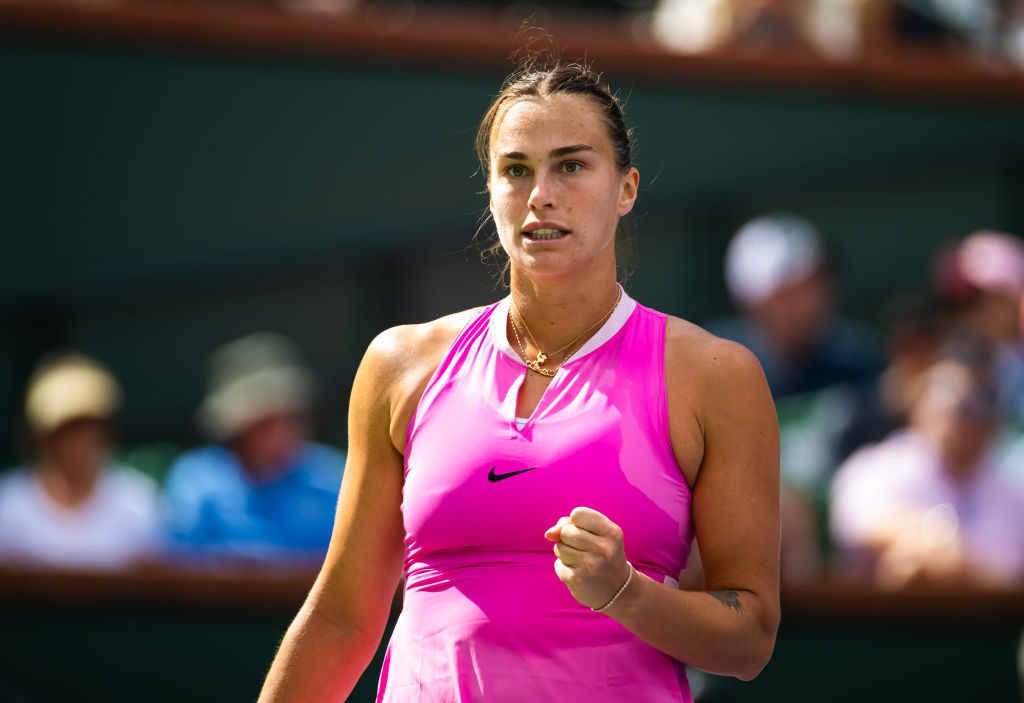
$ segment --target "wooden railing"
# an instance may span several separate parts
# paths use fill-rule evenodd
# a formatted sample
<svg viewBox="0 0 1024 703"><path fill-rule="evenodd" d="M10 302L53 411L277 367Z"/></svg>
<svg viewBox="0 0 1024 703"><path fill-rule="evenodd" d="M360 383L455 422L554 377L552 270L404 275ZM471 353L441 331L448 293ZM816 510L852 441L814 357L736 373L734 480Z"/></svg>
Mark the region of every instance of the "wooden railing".
<svg viewBox="0 0 1024 703"><path fill-rule="evenodd" d="M0 569L0 601L80 605L125 603L225 609L266 610L298 609L317 574L311 569L272 570L247 568L220 571L180 569L153 566L122 573L98 572ZM967 590L943 588L914 589L886 592L862 585L839 582L824 582L812 585L783 587L782 606L784 618L873 618L909 622L937 617L949 624L1016 621L1024 625L1024 590ZM395 594L393 608L401 608L400 588Z"/></svg>
<svg viewBox="0 0 1024 703"><path fill-rule="evenodd" d="M523 40L516 29L494 12L445 9L420 5L411 16L395 21L376 21L362 12L332 14L286 11L269 6L154 0L110 0L98 3L79 0L3 0L0 4L0 38L46 37L220 51L314 59L357 59L460 71L494 70L502 73L510 67L508 56ZM587 56L597 60L600 69L670 82L733 83L762 87L766 85L862 91L920 97L971 98L997 102L1024 103L1024 73L1006 64L977 62L960 55L889 45L868 51L849 61L832 61L806 50L780 51L723 50L702 54L680 55L663 49L611 18L555 17L545 27L570 57Z"/></svg>

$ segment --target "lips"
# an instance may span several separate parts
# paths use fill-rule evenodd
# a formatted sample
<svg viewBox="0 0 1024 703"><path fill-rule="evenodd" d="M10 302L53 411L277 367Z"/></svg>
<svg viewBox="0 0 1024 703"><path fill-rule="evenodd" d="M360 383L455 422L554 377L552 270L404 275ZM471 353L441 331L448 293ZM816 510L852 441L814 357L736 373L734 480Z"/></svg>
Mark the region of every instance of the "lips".
<svg viewBox="0 0 1024 703"><path fill-rule="evenodd" d="M557 223L549 222L534 222L528 224L523 228L522 232L525 237L535 241L546 241L558 239L570 233L571 231Z"/></svg>

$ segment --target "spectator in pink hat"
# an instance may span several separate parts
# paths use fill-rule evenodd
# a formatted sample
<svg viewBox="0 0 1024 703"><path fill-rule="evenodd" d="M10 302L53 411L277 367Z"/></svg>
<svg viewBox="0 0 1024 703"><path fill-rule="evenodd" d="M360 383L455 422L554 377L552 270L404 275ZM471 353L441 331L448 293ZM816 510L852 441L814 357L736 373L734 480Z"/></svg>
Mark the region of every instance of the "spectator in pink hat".
<svg viewBox="0 0 1024 703"><path fill-rule="evenodd" d="M943 252L937 260L936 277L940 294L951 304L955 322L986 345L994 355L995 373L1000 405L1017 422L1024 420L1024 346L1021 335L1022 297L1024 293L1024 242L1010 234L986 230L976 232L967 237L954 249Z"/></svg>

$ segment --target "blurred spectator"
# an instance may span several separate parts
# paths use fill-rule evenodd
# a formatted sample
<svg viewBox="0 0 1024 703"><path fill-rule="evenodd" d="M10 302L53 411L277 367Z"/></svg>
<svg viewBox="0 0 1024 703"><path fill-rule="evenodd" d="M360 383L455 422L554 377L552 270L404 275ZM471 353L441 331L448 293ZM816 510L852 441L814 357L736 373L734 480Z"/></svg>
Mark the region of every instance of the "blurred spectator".
<svg viewBox="0 0 1024 703"><path fill-rule="evenodd" d="M734 25L733 42L744 47L773 50L791 48L810 48L810 42L807 23L808 3L804 0L745 0L734 4Z"/></svg>
<svg viewBox="0 0 1024 703"><path fill-rule="evenodd" d="M1004 0L900 0L892 3L893 29L900 41L907 43L928 44L950 49L965 49L974 52L993 54L1000 50L1000 31L1008 3Z"/></svg>
<svg viewBox="0 0 1024 703"><path fill-rule="evenodd" d="M1001 406L1016 422L1024 422L1024 346L1021 335L1021 306L1024 295L1024 244L1016 237L1001 232L981 231L968 236L956 248L941 254L936 265L937 283L941 294L952 306L956 324L960 325L984 343L994 356L996 382Z"/></svg>
<svg viewBox="0 0 1024 703"><path fill-rule="evenodd" d="M949 585L1021 585L1024 581L1024 495L994 465L993 442L999 417L994 388L984 366L962 354L939 361L924 376L921 393L912 408L910 426L876 445L858 451L837 471L832 492L831 532L840 550L839 571L850 577L867 579L885 587L938 583Z"/></svg>
<svg viewBox="0 0 1024 703"><path fill-rule="evenodd" d="M1004 437L1001 446L999 468L1005 479L1017 486L1020 491L1024 493L1024 434L1018 432L1015 436Z"/></svg>
<svg viewBox="0 0 1024 703"><path fill-rule="evenodd" d="M711 50L722 46L729 40L732 30L732 0L659 0L653 15L651 28L654 39L665 48L682 53L694 53Z"/></svg>
<svg viewBox="0 0 1024 703"><path fill-rule="evenodd" d="M121 400L121 389L109 372L91 358L78 354L66 354L43 360L30 379L26 401L26 418L37 451L31 467L23 467L0 480L0 558L3 562L69 568L119 568L150 554L158 540L158 511L157 484L134 470L110 462L111 424Z"/></svg>
<svg viewBox="0 0 1024 703"><path fill-rule="evenodd" d="M880 441L892 432L906 425L913 404L917 397L924 374L931 366L947 335L947 322L937 301L923 294L910 293L897 297L888 303L883 313L888 359L885 369L875 382L858 388L852 395L852 410L847 425L843 427L837 441L835 459L840 462L862 446Z"/></svg>
<svg viewBox="0 0 1024 703"><path fill-rule="evenodd" d="M290 341L275 334L257 333L226 344L213 354L209 363L208 393L198 413L201 426L216 443L186 453L172 467L165 486L166 510L171 529L172 555L195 561L316 561L322 559L329 541L345 457L331 448L306 441L309 431L308 411L313 385L311 374L300 364L298 353Z"/></svg>
<svg viewBox="0 0 1024 703"><path fill-rule="evenodd" d="M763 365L780 417L783 492L781 506L783 579L788 582L815 580L823 570L821 519L828 483L837 462L835 455L840 432L848 423L853 406L847 387L867 384L880 367L874 338L867 329L836 317L833 279L819 232L806 219L791 214L777 213L758 217L745 224L732 239L726 252L725 271L727 286L742 316L708 323L709 331L750 347Z"/></svg>
<svg viewBox="0 0 1024 703"><path fill-rule="evenodd" d="M864 327L836 317L834 283L820 235L814 226L802 217L779 213L757 217L744 225L729 244L725 265L726 284L741 313L742 317L709 323L709 329L716 334L740 342L752 350L763 365L774 398L815 392L837 384L858 384L870 380L880 369L879 351L873 334Z"/></svg>
<svg viewBox="0 0 1024 703"><path fill-rule="evenodd" d="M879 43L878 36L889 16L887 0L659 0L653 13L652 30L655 39L667 49L688 53L733 47L744 49L813 49L827 56L842 59L850 59L868 45Z"/></svg>
<svg viewBox="0 0 1024 703"><path fill-rule="evenodd" d="M651 27L653 38L664 47L678 52L693 53L726 48L783 50L812 48L821 54L835 59L849 60L865 53L890 50L895 46L925 46L941 52L969 53L994 58L1002 54L1011 61L1024 65L1024 2L1020 0L658 0L653 11Z"/></svg>
<svg viewBox="0 0 1024 703"><path fill-rule="evenodd" d="M1024 0L1011 0L1004 16L1002 26L1002 40L1003 48L1009 59L1020 68L1024 69Z"/></svg>
<svg viewBox="0 0 1024 703"><path fill-rule="evenodd" d="M697 52L732 46L748 49L808 48L810 44L808 32L806 1L796 0L661 0L654 11L652 30L657 41L667 48L682 52Z"/></svg>

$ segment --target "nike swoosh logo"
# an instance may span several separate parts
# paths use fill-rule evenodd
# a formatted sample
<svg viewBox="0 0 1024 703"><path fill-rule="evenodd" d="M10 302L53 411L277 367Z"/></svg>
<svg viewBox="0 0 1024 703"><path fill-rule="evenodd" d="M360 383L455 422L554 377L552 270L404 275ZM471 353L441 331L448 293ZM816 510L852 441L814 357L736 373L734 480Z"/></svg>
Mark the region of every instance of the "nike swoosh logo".
<svg viewBox="0 0 1024 703"><path fill-rule="evenodd" d="M532 467L502 474L495 474L495 466L492 466L487 479L491 482L496 482L539 468L537 467Z"/></svg>

